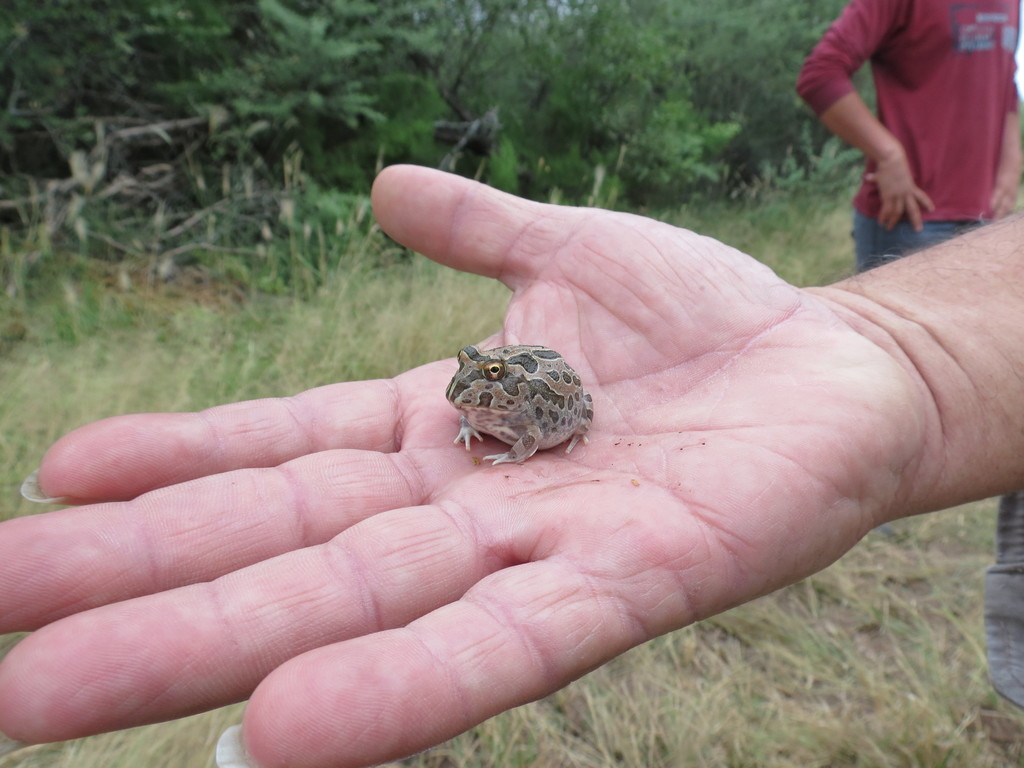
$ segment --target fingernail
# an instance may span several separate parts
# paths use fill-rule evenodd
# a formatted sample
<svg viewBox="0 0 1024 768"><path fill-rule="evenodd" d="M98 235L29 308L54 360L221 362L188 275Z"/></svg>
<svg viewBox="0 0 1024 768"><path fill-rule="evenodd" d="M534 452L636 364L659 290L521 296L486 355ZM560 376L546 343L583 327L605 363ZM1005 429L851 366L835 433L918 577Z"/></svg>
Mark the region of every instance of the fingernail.
<svg viewBox="0 0 1024 768"><path fill-rule="evenodd" d="M13 740L1 733L0 734L0 757L13 753L27 746L29 746L23 742Z"/></svg>
<svg viewBox="0 0 1024 768"><path fill-rule="evenodd" d="M223 732L216 746L215 759L218 768L258 768L246 752L243 745L241 724L230 727Z"/></svg>
<svg viewBox="0 0 1024 768"><path fill-rule="evenodd" d="M67 497L50 497L46 496L39 485L38 479L39 471L38 469L30 474L23 482L20 489L22 497L28 501L36 503L65 503L68 501Z"/></svg>

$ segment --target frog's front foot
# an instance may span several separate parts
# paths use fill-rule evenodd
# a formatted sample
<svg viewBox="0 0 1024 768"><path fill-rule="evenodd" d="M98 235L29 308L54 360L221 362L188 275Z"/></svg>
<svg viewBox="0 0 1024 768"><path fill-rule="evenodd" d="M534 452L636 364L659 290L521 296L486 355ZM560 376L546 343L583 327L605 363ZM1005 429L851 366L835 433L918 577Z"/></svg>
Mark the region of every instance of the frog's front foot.
<svg viewBox="0 0 1024 768"><path fill-rule="evenodd" d="M453 443L456 444L463 442L467 451L471 449L471 439L475 438L482 441L483 437L469 422L464 416L460 416L460 429Z"/></svg>
<svg viewBox="0 0 1024 768"><path fill-rule="evenodd" d="M491 460L494 465L505 463L517 463L521 464L536 453L541 435L540 429L536 427L531 427L510 447L509 452L482 457L486 460Z"/></svg>

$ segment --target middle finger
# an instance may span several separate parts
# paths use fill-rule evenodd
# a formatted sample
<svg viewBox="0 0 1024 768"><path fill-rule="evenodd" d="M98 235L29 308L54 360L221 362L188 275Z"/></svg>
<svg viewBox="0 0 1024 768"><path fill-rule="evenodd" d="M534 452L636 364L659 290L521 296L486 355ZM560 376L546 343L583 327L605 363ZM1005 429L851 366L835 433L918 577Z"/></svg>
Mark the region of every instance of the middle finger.
<svg viewBox="0 0 1024 768"><path fill-rule="evenodd" d="M18 586L0 591L0 632L31 630L78 611L197 582L206 581L291 550L325 542L357 522L385 510L424 503L423 474L409 453L388 454L350 450L333 450L310 455L270 469L237 470L150 492L132 501L73 508L0 522L0 583Z"/></svg>
<svg viewBox="0 0 1024 768"><path fill-rule="evenodd" d="M505 564L494 548L479 540L480 532L457 507L428 506L395 510L376 516L348 529L330 542L273 558L204 584L193 585L80 613L46 626L17 645L0 664L0 709L18 737L30 741L60 740L167 719L241 700L272 670L291 657L323 645L404 624L461 596L474 582Z"/></svg>

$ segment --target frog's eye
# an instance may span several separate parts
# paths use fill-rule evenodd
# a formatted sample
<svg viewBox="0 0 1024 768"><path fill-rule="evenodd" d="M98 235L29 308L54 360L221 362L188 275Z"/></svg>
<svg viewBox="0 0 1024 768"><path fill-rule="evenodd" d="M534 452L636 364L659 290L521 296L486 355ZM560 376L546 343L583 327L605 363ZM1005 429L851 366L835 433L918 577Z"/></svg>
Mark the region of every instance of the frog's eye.
<svg viewBox="0 0 1024 768"><path fill-rule="evenodd" d="M483 371L485 378L491 381L496 381L500 379L505 375L506 369L504 362L491 362L483 367Z"/></svg>

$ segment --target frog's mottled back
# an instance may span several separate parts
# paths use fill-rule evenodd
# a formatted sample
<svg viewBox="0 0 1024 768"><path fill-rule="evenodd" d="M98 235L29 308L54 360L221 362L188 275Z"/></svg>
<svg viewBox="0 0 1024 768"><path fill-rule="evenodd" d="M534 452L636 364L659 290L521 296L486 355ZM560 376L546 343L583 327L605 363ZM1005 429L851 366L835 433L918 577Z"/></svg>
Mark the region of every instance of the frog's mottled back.
<svg viewBox="0 0 1024 768"><path fill-rule="evenodd" d="M507 453L484 457L498 463L522 463L537 451L549 448L571 439L566 449L568 454L581 439L585 445L593 414L591 396L586 392L579 377L557 352L542 346L514 345L482 351L468 345L458 355L459 369L448 386L446 393L448 399L460 413L460 430L454 442L464 442L468 451L471 438L483 439L478 430L489 434L513 446Z"/></svg>

